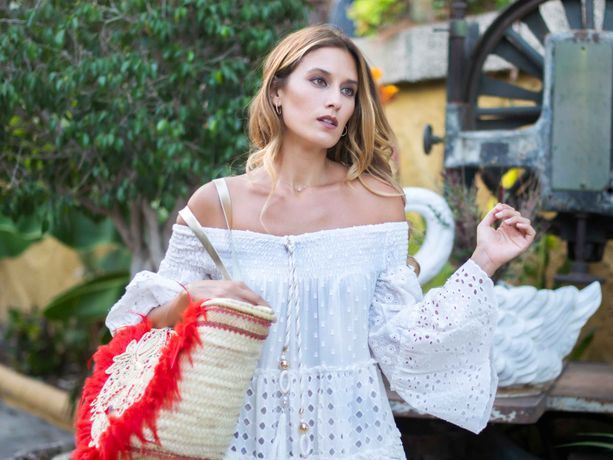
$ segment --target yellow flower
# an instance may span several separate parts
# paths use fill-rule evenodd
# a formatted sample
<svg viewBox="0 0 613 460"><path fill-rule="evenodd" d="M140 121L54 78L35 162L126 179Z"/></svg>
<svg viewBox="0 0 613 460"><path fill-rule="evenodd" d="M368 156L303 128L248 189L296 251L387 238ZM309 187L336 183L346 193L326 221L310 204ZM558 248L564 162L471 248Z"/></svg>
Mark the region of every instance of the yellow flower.
<svg viewBox="0 0 613 460"><path fill-rule="evenodd" d="M511 188L523 174L524 170L521 168L511 168L502 176L501 183L502 187L507 190Z"/></svg>

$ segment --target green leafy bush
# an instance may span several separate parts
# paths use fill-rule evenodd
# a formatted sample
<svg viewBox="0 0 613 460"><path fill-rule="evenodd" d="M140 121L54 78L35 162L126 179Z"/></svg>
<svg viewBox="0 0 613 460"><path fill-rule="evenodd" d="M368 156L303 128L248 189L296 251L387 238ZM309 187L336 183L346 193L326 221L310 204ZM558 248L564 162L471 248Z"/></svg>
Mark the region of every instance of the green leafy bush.
<svg viewBox="0 0 613 460"><path fill-rule="evenodd" d="M259 83L258 64L281 35L303 24L307 15L303 0L278 0L262 2L240 1L171 0L163 2L124 0L116 2L33 2L0 2L0 185L0 213L13 217L34 212L38 207L65 204L85 209L91 214L109 217L132 254L132 273L143 268L156 268L162 258L170 229L168 218L185 200L196 186L219 175L231 173L230 162L249 149L244 127L248 103Z"/></svg>
<svg viewBox="0 0 613 460"><path fill-rule="evenodd" d="M353 20L356 27L356 33L359 35L368 35L376 32L379 27L396 21L408 14L408 2L401 0L355 0L349 11L349 17Z"/></svg>
<svg viewBox="0 0 613 460"><path fill-rule="evenodd" d="M28 312L10 308L3 339L3 358L13 369L28 375L42 378L70 391L77 390L87 371L87 364L92 353L107 333L101 322L95 323L82 321L77 318L70 318L65 321L48 320L38 308Z"/></svg>

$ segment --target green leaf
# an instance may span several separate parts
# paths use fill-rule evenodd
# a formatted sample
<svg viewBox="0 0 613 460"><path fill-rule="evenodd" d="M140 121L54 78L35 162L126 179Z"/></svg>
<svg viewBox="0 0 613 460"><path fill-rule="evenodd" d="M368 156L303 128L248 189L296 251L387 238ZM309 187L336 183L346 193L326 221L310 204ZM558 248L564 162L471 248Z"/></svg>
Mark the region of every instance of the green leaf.
<svg viewBox="0 0 613 460"><path fill-rule="evenodd" d="M168 120L164 119L161 119L156 125L156 130L158 133L162 133L166 131L167 130L169 125Z"/></svg>
<svg viewBox="0 0 613 460"><path fill-rule="evenodd" d="M68 208L63 210L61 214L57 219L50 232L54 237L69 247L79 250L86 250L91 249L101 244L116 242L117 238L114 227L110 219L106 219L96 222L78 210L73 208Z"/></svg>
<svg viewBox="0 0 613 460"><path fill-rule="evenodd" d="M16 257L28 248L32 244L41 240L43 235L40 220L33 216L20 219L18 223L0 214L0 258L12 257Z"/></svg>
<svg viewBox="0 0 613 460"><path fill-rule="evenodd" d="M571 447L575 446L592 447L601 448L607 450L613 451L613 444L611 443L600 442L592 441L583 441L579 442L569 443L559 445L558 447Z"/></svg>
<svg viewBox="0 0 613 460"><path fill-rule="evenodd" d="M17 115L14 115L10 117L8 125L12 128L16 128L18 126L22 123L22 119L21 117Z"/></svg>
<svg viewBox="0 0 613 460"><path fill-rule="evenodd" d="M54 39L54 43L58 46L62 46L64 43L65 31L62 29L55 34Z"/></svg>
<svg viewBox="0 0 613 460"><path fill-rule="evenodd" d="M44 316L49 319L67 320L73 317L86 320L98 320L105 317L109 309L121 296L129 280L129 273L122 271L99 276L70 288L54 298L47 306L44 311Z"/></svg>

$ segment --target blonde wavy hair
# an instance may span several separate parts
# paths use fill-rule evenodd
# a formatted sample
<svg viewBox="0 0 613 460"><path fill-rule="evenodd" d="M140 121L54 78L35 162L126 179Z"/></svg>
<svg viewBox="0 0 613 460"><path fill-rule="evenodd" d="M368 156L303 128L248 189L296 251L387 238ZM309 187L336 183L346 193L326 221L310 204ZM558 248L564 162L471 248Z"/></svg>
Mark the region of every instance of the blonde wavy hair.
<svg viewBox="0 0 613 460"><path fill-rule="evenodd" d="M339 48L348 51L354 60L358 74L358 88L354 112L347 124L347 134L340 139L338 143L327 151L328 158L348 167L347 181L358 179L363 186L375 194L389 196L371 188L363 179L363 174L368 174L395 188L400 196L405 197L402 189L393 176L390 160L395 144L395 138L382 108L377 87L371 74L370 69L362 54L353 42L339 30L329 25L319 25L305 28L288 35L272 50L264 62L262 86L252 101L249 110L249 136L253 150L246 161L246 173L263 166L268 172L276 186L277 178L274 163L279 154L283 135L283 121L275 111L272 100L273 92L284 85L288 77L308 53L317 49L327 47Z"/></svg>

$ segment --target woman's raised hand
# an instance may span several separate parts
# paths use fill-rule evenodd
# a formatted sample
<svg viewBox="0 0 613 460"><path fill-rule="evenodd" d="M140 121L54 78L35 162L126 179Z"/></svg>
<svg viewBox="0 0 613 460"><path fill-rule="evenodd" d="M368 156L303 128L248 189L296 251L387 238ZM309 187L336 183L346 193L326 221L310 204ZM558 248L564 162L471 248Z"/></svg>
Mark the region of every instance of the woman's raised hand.
<svg viewBox="0 0 613 460"><path fill-rule="evenodd" d="M180 294L172 301L154 309L148 314L148 318L152 323L153 327L159 328L173 326L179 321L184 311L189 304L190 296L192 301L203 301L217 297L230 298L256 305L267 305L266 301L246 286L243 282L220 280L201 280L187 284L184 291Z"/></svg>
<svg viewBox="0 0 613 460"><path fill-rule="evenodd" d="M533 241L536 233L529 220L509 205L499 203L487 214L477 227L477 246L471 258L475 262L490 276L502 265L516 257L525 251ZM502 221L498 227L494 229L494 223Z"/></svg>

